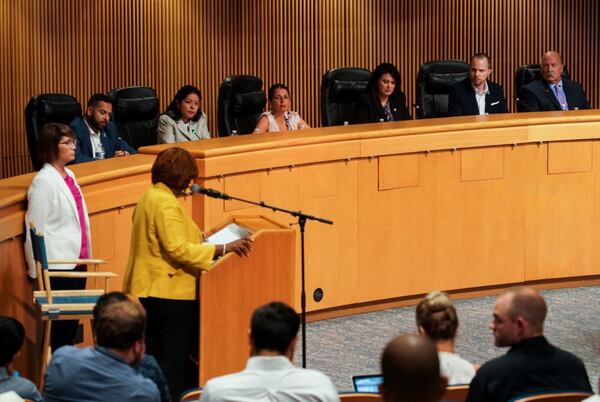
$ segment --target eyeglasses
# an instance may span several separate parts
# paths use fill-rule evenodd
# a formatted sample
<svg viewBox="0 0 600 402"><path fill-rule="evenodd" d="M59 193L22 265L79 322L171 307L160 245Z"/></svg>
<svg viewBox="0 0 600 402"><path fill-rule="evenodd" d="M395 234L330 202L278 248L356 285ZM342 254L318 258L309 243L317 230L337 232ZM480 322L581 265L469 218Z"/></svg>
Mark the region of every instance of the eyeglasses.
<svg viewBox="0 0 600 402"><path fill-rule="evenodd" d="M57 144L61 145L65 145L68 147L75 147L76 149L77 143L77 139L73 140L70 139L66 141L62 141Z"/></svg>

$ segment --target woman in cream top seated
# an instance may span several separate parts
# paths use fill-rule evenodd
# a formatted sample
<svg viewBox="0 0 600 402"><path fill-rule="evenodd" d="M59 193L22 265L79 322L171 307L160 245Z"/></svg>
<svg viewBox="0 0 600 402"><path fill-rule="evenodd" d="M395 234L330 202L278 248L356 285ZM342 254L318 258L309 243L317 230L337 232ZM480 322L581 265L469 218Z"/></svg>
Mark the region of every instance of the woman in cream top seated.
<svg viewBox="0 0 600 402"><path fill-rule="evenodd" d="M210 134L207 126L207 117L200 108L202 97L199 89L191 85L184 85L177 93L169 105L166 112L160 115L158 122L157 139L158 143L171 143L191 141L210 138Z"/></svg>
<svg viewBox="0 0 600 402"><path fill-rule="evenodd" d="M476 372L475 367L470 363L455 353L455 339L458 326L458 319L456 311L451 301L445 293L436 291L430 293L417 305L416 314L416 320L419 334L427 337L435 343L438 353L440 364L440 371L442 375L446 377L448 381L448 385L462 385L470 383Z"/></svg>
<svg viewBox="0 0 600 402"><path fill-rule="evenodd" d="M265 112L260 115L254 132L258 133L263 132L271 132L286 131L310 128L300 116L298 112L290 111L290 97L288 88L284 84L278 83L270 87L268 94L268 99L270 107L270 111Z"/></svg>

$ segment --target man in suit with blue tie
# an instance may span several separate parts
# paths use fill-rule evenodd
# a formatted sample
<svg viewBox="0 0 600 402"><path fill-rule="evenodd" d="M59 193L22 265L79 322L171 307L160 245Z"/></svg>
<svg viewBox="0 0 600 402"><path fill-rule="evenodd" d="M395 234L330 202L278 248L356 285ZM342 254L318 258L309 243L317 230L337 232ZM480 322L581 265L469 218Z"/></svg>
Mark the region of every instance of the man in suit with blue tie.
<svg viewBox="0 0 600 402"><path fill-rule="evenodd" d="M498 113L508 113L506 102L503 93L503 88L494 82L487 80L492 71L490 57L484 53L477 53L471 59L468 77L450 87L449 92L449 97L448 112L450 116L475 115L480 115Z"/></svg>
<svg viewBox="0 0 600 402"><path fill-rule="evenodd" d="M554 111L567 110L588 109L590 108L585 92L580 84L566 78L562 77L563 69L563 63L560 54L555 51L549 51L544 54L540 68L540 72L541 78L531 82L522 88L519 95L519 100L524 106L525 111Z"/></svg>
<svg viewBox="0 0 600 402"><path fill-rule="evenodd" d="M136 153L135 149L119 136L115 123L109 120L112 114L112 106L111 99L107 96L103 94L93 94L88 101L87 107L83 116L76 117L70 124L71 129L75 132L77 140L76 149L76 156L73 163L79 163L108 158L123 156Z"/></svg>

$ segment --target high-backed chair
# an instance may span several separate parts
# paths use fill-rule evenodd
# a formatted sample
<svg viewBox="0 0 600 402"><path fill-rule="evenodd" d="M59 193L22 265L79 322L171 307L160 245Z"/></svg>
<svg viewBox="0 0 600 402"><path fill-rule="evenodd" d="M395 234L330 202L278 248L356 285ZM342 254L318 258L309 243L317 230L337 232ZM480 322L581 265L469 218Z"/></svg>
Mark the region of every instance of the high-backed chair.
<svg viewBox="0 0 600 402"><path fill-rule="evenodd" d="M367 86L371 73L369 70L361 68L335 68L326 72L323 77L321 87L321 117L323 126L331 126L342 125L346 122L351 122L354 109L356 98L364 92Z"/></svg>
<svg viewBox="0 0 600 402"><path fill-rule="evenodd" d="M517 96L519 96L522 87L528 84L533 81L541 78L540 68L540 64L527 64L519 67L515 74L515 87ZM516 102L517 110L519 112L527 111L525 106L519 102ZM568 79L569 75L568 70L566 66L563 67L562 78Z"/></svg>
<svg viewBox="0 0 600 402"><path fill-rule="evenodd" d="M136 149L142 146L152 145L157 144L157 120L159 113L159 103L155 90L149 87L137 86L125 87L112 90L108 95L111 99L113 104L113 113L112 117L117 127L120 136L130 145Z"/></svg>
<svg viewBox="0 0 600 402"><path fill-rule="evenodd" d="M593 394L582 392L573 392L568 391L564 392L559 392L543 393L521 397L511 399L511 402L575 402L579 402L591 396Z"/></svg>
<svg viewBox="0 0 600 402"><path fill-rule="evenodd" d="M36 262L38 289L33 295L33 301L40 319L43 324L43 333L42 348L39 361L39 380L38 385L42 383L44 372L49 358L50 338L52 321L58 320L81 319L91 320L93 316L93 309L99 297L107 291L109 279L118 275L108 272L83 272L61 271L49 271L49 267L54 264L71 264L92 266L95 270L98 265L105 262L97 259L81 259L49 260L47 256L43 234L36 231L34 225L30 223L30 232L34 258ZM50 277L77 278L101 278L105 285L99 289L71 290L52 290L50 282Z"/></svg>
<svg viewBox="0 0 600 402"><path fill-rule="evenodd" d="M415 106L418 119L429 118L444 117L448 116L448 109L449 87L454 84L464 79L468 76L469 65L461 61L453 60L440 60L438 61L430 61L421 65L417 76L416 91L416 101Z"/></svg>
<svg viewBox="0 0 600 402"><path fill-rule="evenodd" d="M238 134L249 134L254 131L258 118L263 111L266 103L266 98L265 93L262 88L263 84L261 79L255 76L247 75L239 75L225 78L220 87L218 97L218 120L219 136L230 136L234 131Z"/></svg>
<svg viewBox="0 0 600 402"><path fill-rule="evenodd" d="M73 96L65 94L54 94L50 93L33 96L29 101L25 109L25 120L28 148L34 170L38 170L43 166L38 157L37 146L40 132L44 124L51 122L56 123L62 123L67 125L76 117L81 115L82 111L81 105Z"/></svg>

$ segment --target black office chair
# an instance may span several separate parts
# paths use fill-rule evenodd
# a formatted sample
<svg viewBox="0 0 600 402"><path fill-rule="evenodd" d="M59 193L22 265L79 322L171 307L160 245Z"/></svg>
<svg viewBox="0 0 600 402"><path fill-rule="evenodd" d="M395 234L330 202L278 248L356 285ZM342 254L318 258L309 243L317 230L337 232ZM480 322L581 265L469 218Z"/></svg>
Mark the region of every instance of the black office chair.
<svg viewBox="0 0 600 402"><path fill-rule="evenodd" d="M416 87L416 101L415 106L418 119L444 117L448 116L448 109L449 87L454 84L464 79L468 76L469 65L461 61L453 60L442 60L438 61L431 61L421 65L418 73Z"/></svg>
<svg viewBox="0 0 600 402"><path fill-rule="evenodd" d="M540 64L527 64L519 67L515 74L515 87L517 96L519 96L522 87L528 84L533 81L541 78L540 68ZM528 111L524 105L518 101L516 103L518 113ZM569 74L566 66L563 67L562 78L569 79Z"/></svg>
<svg viewBox="0 0 600 402"><path fill-rule="evenodd" d="M247 75L239 75L225 78L220 87L218 98L218 125L220 137L231 135L234 131L238 134L249 134L254 131L258 118L263 111L266 103L266 98L265 93L262 88L263 84L261 79L255 76Z"/></svg>
<svg viewBox="0 0 600 402"><path fill-rule="evenodd" d="M130 145L136 149L142 146L152 145L157 144L157 120L159 113L159 102L155 90L149 87L137 86L125 87L112 90L108 95L112 102L113 106L113 113L112 117L117 127L120 136Z"/></svg>
<svg viewBox="0 0 600 402"><path fill-rule="evenodd" d="M346 122L352 121L353 114L356 98L364 92L367 86L371 73L369 70L361 68L335 68L326 72L323 77L321 87L321 117L323 126L331 126L342 125Z"/></svg>
<svg viewBox="0 0 600 402"><path fill-rule="evenodd" d="M74 118L82 115L82 109L80 104L73 96L65 94L41 94L32 97L29 101L25 109L25 120L28 148L33 167L36 171L42 168L42 163L40 162L37 150L39 135L44 124L51 122L56 123L60 123L68 125Z"/></svg>

